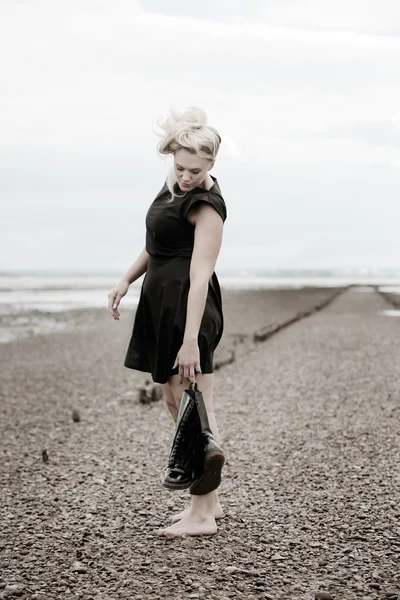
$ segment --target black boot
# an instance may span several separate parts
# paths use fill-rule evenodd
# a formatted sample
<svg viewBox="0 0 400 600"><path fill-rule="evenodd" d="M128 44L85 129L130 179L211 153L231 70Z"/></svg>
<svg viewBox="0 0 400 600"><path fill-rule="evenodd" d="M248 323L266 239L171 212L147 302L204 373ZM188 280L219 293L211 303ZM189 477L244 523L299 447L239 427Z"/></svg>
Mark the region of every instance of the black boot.
<svg viewBox="0 0 400 600"><path fill-rule="evenodd" d="M196 450L194 480L190 488L191 495L201 495L209 493L218 488L221 482L221 471L225 461L224 454L214 438L209 424L207 412L203 396L197 389L195 385L193 391L200 423L200 428L201 432L197 439Z"/></svg>
<svg viewBox="0 0 400 600"><path fill-rule="evenodd" d="M196 446L200 428L196 405L194 400L189 394L183 393L178 413L175 436L173 442L163 482L164 487L173 490L187 489L193 482L193 473L196 455Z"/></svg>

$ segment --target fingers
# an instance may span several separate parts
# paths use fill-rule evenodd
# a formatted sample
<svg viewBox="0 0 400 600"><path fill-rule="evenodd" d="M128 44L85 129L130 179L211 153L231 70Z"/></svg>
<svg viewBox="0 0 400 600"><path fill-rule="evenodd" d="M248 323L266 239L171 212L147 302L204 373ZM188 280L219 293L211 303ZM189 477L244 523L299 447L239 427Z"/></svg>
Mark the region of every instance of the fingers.
<svg viewBox="0 0 400 600"><path fill-rule="evenodd" d="M196 373L202 373L200 362L199 349L194 353L192 346L186 347L184 344L180 349L176 357L176 359L173 365L172 369L178 368L179 379L179 383L182 384L184 379L188 380L192 383L196 383Z"/></svg>
<svg viewBox="0 0 400 600"><path fill-rule="evenodd" d="M180 364L179 365L179 383L181 384L183 383L184 373L184 366Z"/></svg>
<svg viewBox="0 0 400 600"><path fill-rule="evenodd" d="M122 295L118 293L113 293L111 292L108 296L109 300L108 304L108 308L111 314L115 320L119 320L120 314L117 308L119 304L122 297Z"/></svg>
<svg viewBox="0 0 400 600"><path fill-rule="evenodd" d="M121 294L117 293L114 300L113 304L113 308L116 309L117 309L121 300L122 296Z"/></svg>
<svg viewBox="0 0 400 600"><path fill-rule="evenodd" d="M179 364L179 383L182 384L184 379L188 379L189 377L189 368L183 364Z"/></svg>
<svg viewBox="0 0 400 600"><path fill-rule="evenodd" d="M187 368L184 364L180 364L178 361L179 371L179 383L182 384L184 379L187 378L186 371L187 373Z"/></svg>
<svg viewBox="0 0 400 600"><path fill-rule="evenodd" d="M110 312L112 312L112 308L116 297L116 294L110 293L108 295L108 308Z"/></svg>
<svg viewBox="0 0 400 600"><path fill-rule="evenodd" d="M178 357L174 364L173 368L179 367L179 383L182 384L184 379L188 379L190 382L195 383L196 379L196 373L201 373L200 363L184 364L180 364Z"/></svg>
<svg viewBox="0 0 400 600"><path fill-rule="evenodd" d="M189 366L185 366L183 372L183 374L185 379L189 379L190 373Z"/></svg>

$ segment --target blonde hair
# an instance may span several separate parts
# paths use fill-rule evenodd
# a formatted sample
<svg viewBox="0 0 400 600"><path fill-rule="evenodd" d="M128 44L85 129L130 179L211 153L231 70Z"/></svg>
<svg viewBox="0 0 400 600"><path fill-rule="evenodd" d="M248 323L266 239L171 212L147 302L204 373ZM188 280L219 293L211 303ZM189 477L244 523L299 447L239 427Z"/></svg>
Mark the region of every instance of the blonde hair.
<svg viewBox="0 0 400 600"><path fill-rule="evenodd" d="M221 141L221 137L215 128L207 125L207 115L202 109L194 107L189 107L182 114L172 109L167 118L163 121L159 119L157 123L163 132L158 134L161 138L157 148L161 155L175 154L178 149L184 149L203 158L213 161L217 155ZM174 170L172 168L168 175L166 183L171 194L171 200L177 195L174 191L174 187L177 181Z"/></svg>

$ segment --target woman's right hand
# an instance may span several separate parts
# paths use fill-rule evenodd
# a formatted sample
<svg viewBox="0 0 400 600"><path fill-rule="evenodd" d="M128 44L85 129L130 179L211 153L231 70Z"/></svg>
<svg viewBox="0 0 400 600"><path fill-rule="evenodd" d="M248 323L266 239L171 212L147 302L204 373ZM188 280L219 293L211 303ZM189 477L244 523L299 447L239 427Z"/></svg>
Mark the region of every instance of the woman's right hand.
<svg viewBox="0 0 400 600"><path fill-rule="evenodd" d="M108 308L112 316L115 320L119 320L120 314L118 308L120 302L123 296L125 296L128 291L130 285L126 280L121 280L117 285L108 295Z"/></svg>

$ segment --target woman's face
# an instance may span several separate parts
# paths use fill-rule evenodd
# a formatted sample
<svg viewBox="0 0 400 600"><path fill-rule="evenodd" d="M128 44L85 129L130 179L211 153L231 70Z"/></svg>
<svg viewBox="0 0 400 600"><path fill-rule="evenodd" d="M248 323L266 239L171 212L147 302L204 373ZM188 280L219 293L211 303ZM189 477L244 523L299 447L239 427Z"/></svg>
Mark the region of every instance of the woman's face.
<svg viewBox="0 0 400 600"><path fill-rule="evenodd" d="M214 161L200 157L182 148L175 152L174 157L174 170L180 189L187 192L201 185L206 177L208 172L214 166Z"/></svg>

